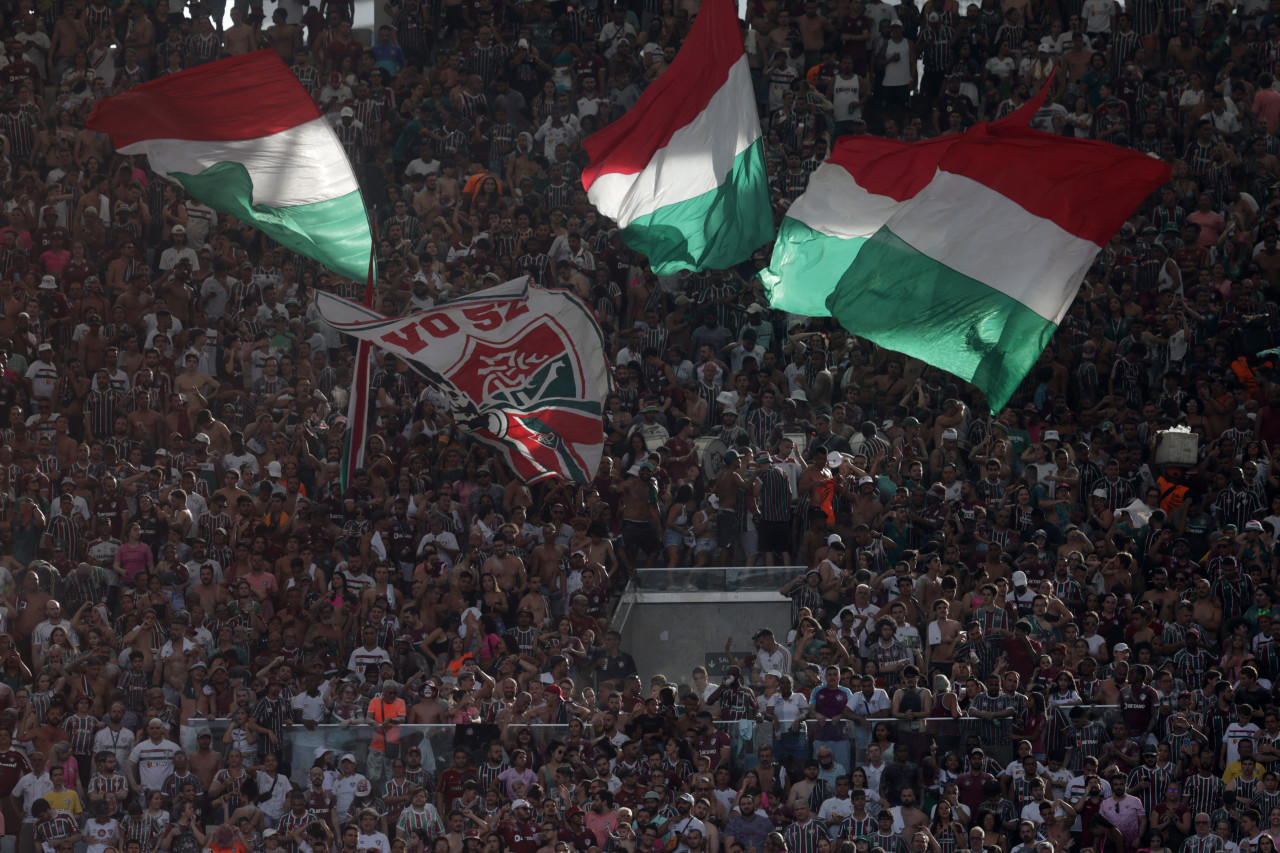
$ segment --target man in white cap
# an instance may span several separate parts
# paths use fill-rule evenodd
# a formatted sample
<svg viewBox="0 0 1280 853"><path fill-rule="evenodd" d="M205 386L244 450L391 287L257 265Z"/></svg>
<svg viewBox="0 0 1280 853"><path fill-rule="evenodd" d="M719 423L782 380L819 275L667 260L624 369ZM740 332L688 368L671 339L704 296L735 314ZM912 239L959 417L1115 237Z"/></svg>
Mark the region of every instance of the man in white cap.
<svg viewBox="0 0 1280 853"><path fill-rule="evenodd" d="M1037 594L1028 585L1028 579L1025 571L1017 570L1012 575L1012 588L1006 600L1012 603L1016 609L1019 617L1028 617L1032 611L1032 603Z"/></svg>
<svg viewBox="0 0 1280 853"><path fill-rule="evenodd" d="M126 775L132 790L140 793L160 790L164 782L173 772L173 755L180 750L179 745L166 738L167 725L159 718L151 718L147 726L148 738L134 746L129 755Z"/></svg>
<svg viewBox="0 0 1280 853"><path fill-rule="evenodd" d="M506 841L507 849L517 853L533 853L538 847L538 823L532 819L532 810L529 802L523 799L515 799L510 806L500 810L496 816L496 820L498 831ZM491 827L495 821L491 821Z"/></svg>
<svg viewBox="0 0 1280 853"><path fill-rule="evenodd" d="M26 373L26 378L31 382L31 392L34 397L52 399L58 379L58 369L54 358L52 346L48 341L40 344L37 350L37 357L29 366ZM46 280L52 281L52 277L46 276ZM43 281L40 288L44 288Z"/></svg>
<svg viewBox="0 0 1280 853"><path fill-rule="evenodd" d="M949 464L955 465L958 471L966 471L968 462L966 456L959 445L959 432L953 428L948 428L941 431L938 444L930 455L930 471L941 471L944 465Z"/></svg>
<svg viewBox="0 0 1280 853"><path fill-rule="evenodd" d="M336 809L338 815L346 815L357 794L357 790L361 783L369 784L368 778L357 772L357 762L355 756L350 753L346 753L339 760L340 775L333 781L332 791L337 800Z"/></svg>
<svg viewBox="0 0 1280 853"><path fill-rule="evenodd" d="M174 269L183 258L189 261L192 270L200 268L199 257L195 250L188 244L185 225L175 224L171 230L172 246L164 250L161 255L159 266L161 270L166 271Z"/></svg>

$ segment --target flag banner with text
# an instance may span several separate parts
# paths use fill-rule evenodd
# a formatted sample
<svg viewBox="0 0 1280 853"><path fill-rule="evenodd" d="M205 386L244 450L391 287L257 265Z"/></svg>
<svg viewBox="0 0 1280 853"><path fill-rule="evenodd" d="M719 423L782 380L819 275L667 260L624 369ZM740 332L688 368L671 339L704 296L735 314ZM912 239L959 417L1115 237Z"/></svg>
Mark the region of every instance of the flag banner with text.
<svg viewBox="0 0 1280 853"><path fill-rule="evenodd" d="M602 404L612 387L601 330L588 307L572 293L533 286L523 277L409 316L389 318L361 305L326 292L315 293L321 316L339 331L367 341L407 362L447 399L457 428L499 452L517 477L530 483L553 477L586 484L595 476L603 450Z"/></svg>

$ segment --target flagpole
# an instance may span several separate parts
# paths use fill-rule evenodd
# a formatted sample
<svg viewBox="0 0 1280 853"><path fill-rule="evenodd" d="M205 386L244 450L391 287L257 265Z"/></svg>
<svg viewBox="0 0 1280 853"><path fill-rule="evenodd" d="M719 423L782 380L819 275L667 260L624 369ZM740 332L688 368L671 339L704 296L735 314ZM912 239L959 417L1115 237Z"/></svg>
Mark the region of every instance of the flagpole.
<svg viewBox="0 0 1280 853"><path fill-rule="evenodd" d="M341 472L341 485L344 493L352 481L354 471L363 466L366 440L370 383L372 343L366 339L360 338L357 342L357 347L348 403L347 421L348 425L347 439ZM376 211L370 211L371 247L364 296L361 304L368 309L373 307L375 284L375 262L377 242Z"/></svg>

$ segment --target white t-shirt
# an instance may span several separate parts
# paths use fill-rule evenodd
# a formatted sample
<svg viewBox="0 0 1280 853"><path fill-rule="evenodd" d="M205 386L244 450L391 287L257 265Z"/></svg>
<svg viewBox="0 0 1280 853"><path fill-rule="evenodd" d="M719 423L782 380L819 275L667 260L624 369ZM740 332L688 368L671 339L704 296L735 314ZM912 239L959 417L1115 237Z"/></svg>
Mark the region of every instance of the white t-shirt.
<svg viewBox="0 0 1280 853"><path fill-rule="evenodd" d="M776 692L773 696L765 698L764 705L765 709L772 709L774 716L780 724L779 731L786 732L792 723L802 715L808 707L808 701L801 693L793 692L789 698L784 699L780 692Z"/></svg>
<svg viewBox="0 0 1280 853"><path fill-rule="evenodd" d="M139 781L143 787L152 790L160 790L164 782L173 771L173 755L180 749L179 745L166 739L157 744L149 738L134 746L129 755L128 761L137 765Z"/></svg>
<svg viewBox="0 0 1280 853"><path fill-rule="evenodd" d="M1229 764L1239 759L1239 745L1241 741L1247 740L1252 741L1256 749L1258 733L1262 730L1255 723L1249 723L1242 726L1237 722L1233 722L1224 731L1223 739L1226 746L1226 763Z"/></svg>
<svg viewBox="0 0 1280 853"><path fill-rule="evenodd" d="M119 825L116 820L110 819L104 823L100 823L91 817L86 823L82 832L84 840L87 844L86 853L101 853L119 837Z"/></svg>
<svg viewBox="0 0 1280 853"><path fill-rule="evenodd" d="M1012 74L1017 65L1016 61L1013 57L1009 56L1002 58L998 56L993 56L986 61L985 68L989 73L996 77L1003 79Z"/></svg>
<svg viewBox="0 0 1280 853"><path fill-rule="evenodd" d="M1105 33L1111 33L1111 21L1115 11L1115 0L1085 0L1081 13L1085 21L1085 31L1090 34Z"/></svg>

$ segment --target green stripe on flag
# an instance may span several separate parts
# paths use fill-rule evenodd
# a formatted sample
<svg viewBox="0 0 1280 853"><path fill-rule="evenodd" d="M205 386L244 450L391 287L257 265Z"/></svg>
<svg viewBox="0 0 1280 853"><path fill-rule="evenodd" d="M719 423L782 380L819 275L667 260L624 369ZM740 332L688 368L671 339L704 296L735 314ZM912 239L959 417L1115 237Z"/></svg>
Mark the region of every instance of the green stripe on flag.
<svg viewBox="0 0 1280 853"><path fill-rule="evenodd" d="M253 183L243 164L223 161L197 174L175 173L171 176L180 182L192 196L214 209L230 213L292 250L317 261L332 271L357 281L363 281L367 277L370 246L368 239L368 221L360 191L313 204L279 208L249 203L253 196Z"/></svg>
<svg viewBox="0 0 1280 853"><path fill-rule="evenodd" d="M868 238L844 238L827 235L793 218L787 217L782 220L769 268L762 271L759 276L772 305L780 310L804 316L819 317L831 316L826 302L836 288L841 278L855 261Z"/></svg>
<svg viewBox="0 0 1280 853"><path fill-rule="evenodd" d="M689 200L668 205L632 221L621 234L631 248L646 255L656 275L671 275L683 269L726 269L746 260L755 249L771 241L775 234L762 139L758 139L735 158L732 169L719 187Z"/></svg>
<svg viewBox="0 0 1280 853"><path fill-rule="evenodd" d="M884 227L861 247L856 263L848 269L827 301L827 309L847 330L890 349L908 354L974 383L987 395L991 411L1001 409L1035 363L1057 326L1014 299L917 251Z"/></svg>

